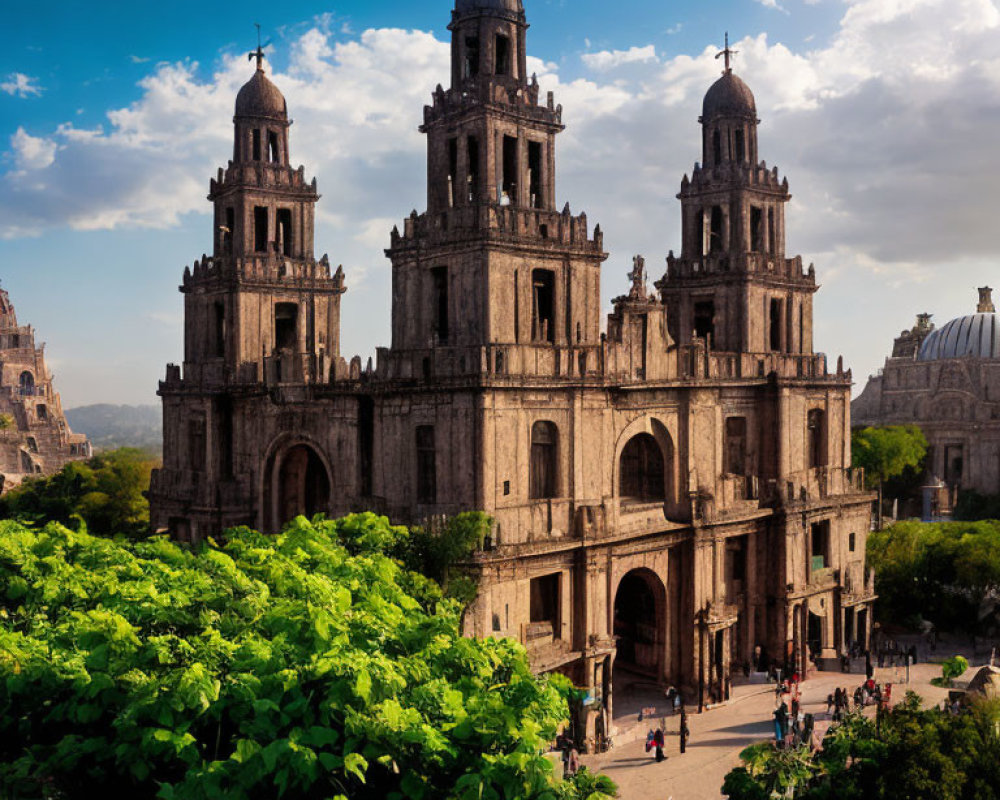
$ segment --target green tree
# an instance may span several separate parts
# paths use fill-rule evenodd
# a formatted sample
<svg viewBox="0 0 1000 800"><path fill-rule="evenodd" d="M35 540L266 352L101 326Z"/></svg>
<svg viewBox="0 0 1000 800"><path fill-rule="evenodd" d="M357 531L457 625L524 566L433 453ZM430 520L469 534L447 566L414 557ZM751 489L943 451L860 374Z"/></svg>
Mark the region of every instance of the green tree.
<svg viewBox="0 0 1000 800"><path fill-rule="evenodd" d="M12 521L0 522L0 790L17 797L64 796L77 800L155 797L165 800L322 800L354 798L478 800L603 800L615 794L612 782L584 771L572 781L559 781L543 752L568 714L569 680L561 676L540 679L531 672L523 646L509 639L470 640L460 634L461 602L445 596L436 582L404 567L396 554L407 550L412 533L370 513L333 521L296 519L277 537L239 528L228 533L224 544L209 542L191 548L160 537L138 540L100 538L53 523L39 531Z"/></svg>
<svg viewBox="0 0 1000 800"><path fill-rule="evenodd" d="M881 528L883 487L885 482L892 478L903 475L906 470L917 468L926 456L928 443L920 428L913 425L904 426L868 427L852 432L852 461L854 465L865 468L867 487L878 490L878 526Z"/></svg>
<svg viewBox="0 0 1000 800"><path fill-rule="evenodd" d="M932 797L936 800L998 800L1000 796L1000 738L997 733L1000 705L995 701L976 701L968 712L955 717L936 709L922 710L920 698L909 692L901 704L873 720L857 713L829 730L820 751L793 756L782 755L767 743L743 753L744 764L728 774L723 790L731 800L763 800L775 797L793 797L799 800L913 800ZM794 780L775 781L775 774L794 775Z"/></svg>
<svg viewBox="0 0 1000 800"><path fill-rule="evenodd" d="M963 629L978 634L980 627L990 628L997 621L981 614L992 605L992 598L1000 588L1000 521L924 523L906 521L870 535L867 545L868 565L875 571L881 621L913 625L919 617L930 620L943 629Z"/></svg>
<svg viewBox="0 0 1000 800"><path fill-rule="evenodd" d="M158 463L144 452L136 449L124 448L97 455L85 462L71 462L53 476L29 479L0 499L0 517L17 519L34 524L53 522L72 525L76 519L82 519L90 531L103 535L121 534L132 537L148 535L149 523L149 506L144 494L149 488L151 471Z"/></svg>

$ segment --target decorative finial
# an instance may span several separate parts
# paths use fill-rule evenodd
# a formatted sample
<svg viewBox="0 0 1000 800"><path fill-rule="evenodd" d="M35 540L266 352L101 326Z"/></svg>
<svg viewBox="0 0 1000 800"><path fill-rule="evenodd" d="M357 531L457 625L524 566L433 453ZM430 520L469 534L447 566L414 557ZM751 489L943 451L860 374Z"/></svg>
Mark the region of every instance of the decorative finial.
<svg viewBox="0 0 1000 800"><path fill-rule="evenodd" d="M723 58L725 59L725 74L730 73L731 71L731 61L733 56L737 55L739 51L732 50L729 45L728 30L725 35L725 49L716 55L716 59Z"/></svg>
<svg viewBox="0 0 1000 800"><path fill-rule="evenodd" d="M259 23L254 23L257 30L257 36L258 42L256 50L249 53L248 56L248 60L252 60L256 57L257 63L257 70L262 72L264 55L261 44L261 27Z"/></svg>

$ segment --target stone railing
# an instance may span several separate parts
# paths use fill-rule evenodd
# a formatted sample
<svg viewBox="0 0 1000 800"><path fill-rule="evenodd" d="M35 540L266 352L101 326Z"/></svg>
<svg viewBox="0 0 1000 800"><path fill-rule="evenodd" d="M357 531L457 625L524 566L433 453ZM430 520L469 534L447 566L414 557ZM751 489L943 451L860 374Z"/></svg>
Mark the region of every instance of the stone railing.
<svg viewBox="0 0 1000 800"><path fill-rule="evenodd" d="M828 498L864 493L864 470L860 468L826 467L818 467L801 472L788 475L782 480L768 482L768 487L764 495L766 502L786 506L794 506Z"/></svg>

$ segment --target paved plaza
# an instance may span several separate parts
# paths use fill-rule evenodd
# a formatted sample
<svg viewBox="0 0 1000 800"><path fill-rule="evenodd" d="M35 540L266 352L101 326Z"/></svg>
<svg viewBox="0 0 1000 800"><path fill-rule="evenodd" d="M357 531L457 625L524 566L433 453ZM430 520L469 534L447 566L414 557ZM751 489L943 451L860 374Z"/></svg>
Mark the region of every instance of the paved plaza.
<svg viewBox="0 0 1000 800"><path fill-rule="evenodd" d="M740 686L735 692L736 698L726 706L701 714L691 713L688 717L691 734L685 755L679 754L678 717L666 717L667 759L659 764L645 750L645 736L618 745L605 754L584 757L582 761L589 769L601 771L617 782L622 800L719 800L724 776L739 763L739 752L754 742L773 739L772 713L775 707L774 685ZM820 741L830 722L825 699L837 686L846 687L850 693L865 679L863 675L834 672L817 672L801 685L804 712L815 714L817 737ZM906 673L901 669L876 669L876 681L893 684L893 702L901 700L908 688L917 692L928 705L943 702L948 691L930 685L930 679L941 675L940 664L918 664L911 668L909 688L901 679ZM657 717L649 727L661 725ZM975 673L971 670L963 678L968 679Z"/></svg>

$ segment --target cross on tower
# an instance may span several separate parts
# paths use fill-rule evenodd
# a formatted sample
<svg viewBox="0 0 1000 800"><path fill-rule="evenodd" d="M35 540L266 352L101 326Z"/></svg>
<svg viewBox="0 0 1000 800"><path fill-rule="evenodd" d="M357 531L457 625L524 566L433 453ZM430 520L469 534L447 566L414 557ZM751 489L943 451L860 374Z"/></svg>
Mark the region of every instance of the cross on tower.
<svg viewBox="0 0 1000 800"><path fill-rule="evenodd" d="M255 51L251 51L248 55L248 60L257 59L257 71L263 71L263 63L264 55L261 44L261 37L260 33L261 27L259 23L254 23L257 30L258 45Z"/></svg>
<svg viewBox="0 0 1000 800"><path fill-rule="evenodd" d="M725 33L725 49L716 55L716 59L723 58L725 59L725 70L727 73L731 71L731 63L732 57L738 54L738 51L733 50L729 47L728 32Z"/></svg>

